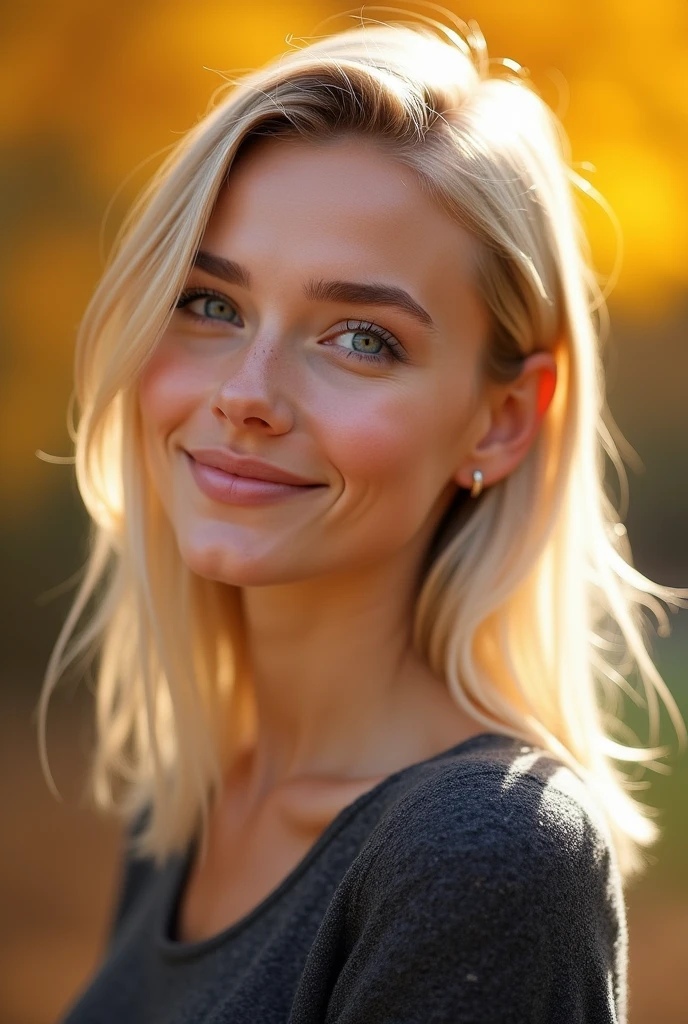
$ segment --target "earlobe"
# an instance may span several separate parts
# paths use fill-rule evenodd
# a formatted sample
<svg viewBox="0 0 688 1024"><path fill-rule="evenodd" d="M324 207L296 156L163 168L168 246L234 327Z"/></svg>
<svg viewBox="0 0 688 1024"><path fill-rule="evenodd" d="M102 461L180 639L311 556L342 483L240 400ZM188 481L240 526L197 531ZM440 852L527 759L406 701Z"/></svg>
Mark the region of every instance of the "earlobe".
<svg viewBox="0 0 688 1024"><path fill-rule="evenodd" d="M472 484L470 494L472 498L478 497L483 490L484 482L482 471L478 469L474 469L472 476Z"/></svg>

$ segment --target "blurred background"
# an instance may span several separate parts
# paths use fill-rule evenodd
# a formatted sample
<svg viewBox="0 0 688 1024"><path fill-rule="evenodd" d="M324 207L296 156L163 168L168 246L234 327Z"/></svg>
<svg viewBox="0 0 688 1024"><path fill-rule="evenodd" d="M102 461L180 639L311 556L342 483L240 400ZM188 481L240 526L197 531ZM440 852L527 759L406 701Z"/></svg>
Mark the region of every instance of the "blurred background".
<svg viewBox="0 0 688 1024"><path fill-rule="evenodd" d="M92 680L68 676L51 702L47 735L50 766L63 802L50 794L38 758L36 704L47 660L86 554L86 522L70 466L41 462L35 452L71 455L67 421L75 330L122 215L167 148L202 115L223 74L253 68L305 38L355 24L345 16L319 27L324 18L347 11L346 3L305 0L236 2L164 0L30 0L4 9L0 67L0 262L0 474L1 478L0 747L6 768L0 773L3 831L0 858L0 1021L39 1024L55 1021L98 964L117 887L122 837L116 823L99 819L83 798L84 768L91 738ZM605 347L609 407L636 455L629 455L630 501L626 521L637 569L663 585L688 587L688 464L686 460L688 364L688 5L684 0L655 0L650 6L631 0L469 0L459 3L445 5L465 20L478 20L492 57L509 57L526 66L543 97L558 113L570 137L572 161L611 205L623 231L624 263L609 301L612 329ZM684 971L688 962L688 839L688 755L676 756L676 737L665 713L661 739L672 747L665 772L644 774L651 787L641 796L657 809L664 834L647 875L627 893L631 945L630 1024L675 1024L688 1018ZM688 610L671 616L671 637L653 640L655 660L688 721ZM590 200L581 201L599 274L611 274L619 243L611 219ZM649 742L643 710L629 709L641 742ZM395 18L370 5L367 17Z"/></svg>

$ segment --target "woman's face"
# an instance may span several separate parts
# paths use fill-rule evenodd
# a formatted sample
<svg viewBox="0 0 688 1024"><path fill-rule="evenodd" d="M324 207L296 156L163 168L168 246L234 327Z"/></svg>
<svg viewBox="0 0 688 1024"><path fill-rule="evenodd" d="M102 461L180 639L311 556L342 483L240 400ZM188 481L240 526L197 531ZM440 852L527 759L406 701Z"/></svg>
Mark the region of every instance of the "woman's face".
<svg viewBox="0 0 688 1024"><path fill-rule="evenodd" d="M483 431L475 416L480 384L479 366L489 322L474 290L473 239L424 195L413 173L368 142L349 138L324 145L265 139L240 156L218 201L200 247L205 256L191 272L177 310L142 375L139 394L147 463L187 564L200 575L240 586L282 583L369 566L426 541L458 485L469 486L472 467L465 460ZM254 485L206 465L220 454L252 457L295 475L314 486Z"/></svg>

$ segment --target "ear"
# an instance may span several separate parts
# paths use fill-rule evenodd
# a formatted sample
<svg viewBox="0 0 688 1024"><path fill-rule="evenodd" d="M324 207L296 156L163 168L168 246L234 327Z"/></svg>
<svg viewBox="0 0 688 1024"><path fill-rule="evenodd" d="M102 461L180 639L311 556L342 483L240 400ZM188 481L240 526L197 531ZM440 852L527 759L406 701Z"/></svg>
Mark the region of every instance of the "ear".
<svg viewBox="0 0 688 1024"><path fill-rule="evenodd" d="M551 353L537 352L525 359L520 374L516 379L505 384L488 383L484 403L489 425L469 453L454 477L461 487L471 489L473 470L480 469L486 487L499 481L514 471L527 454L537 435L542 420L551 402L556 387L557 369L555 358Z"/></svg>

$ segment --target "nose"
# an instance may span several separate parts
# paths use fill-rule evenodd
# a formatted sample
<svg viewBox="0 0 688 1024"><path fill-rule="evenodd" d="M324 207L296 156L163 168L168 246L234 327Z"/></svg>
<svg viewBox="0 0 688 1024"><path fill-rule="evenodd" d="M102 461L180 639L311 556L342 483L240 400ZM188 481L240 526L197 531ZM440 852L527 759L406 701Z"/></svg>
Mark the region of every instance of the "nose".
<svg viewBox="0 0 688 1024"><path fill-rule="evenodd" d="M293 426L294 416L292 406L287 400L280 385L285 380L284 367L280 367L280 358L277 348L278 342L255 338L247 348L241 364L237 366L236 356L230 373L224 373L212 398L212 411L216 419L231 423L238 431L247 427L259 427L265 431L277 434L285 433Z"/></svg>

